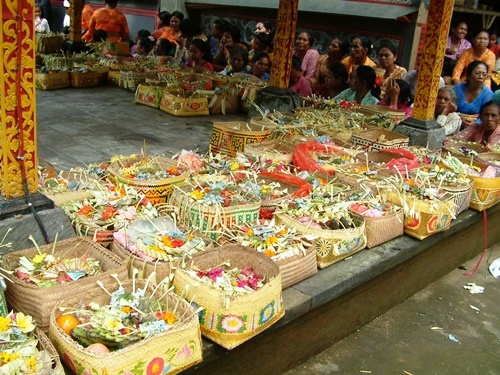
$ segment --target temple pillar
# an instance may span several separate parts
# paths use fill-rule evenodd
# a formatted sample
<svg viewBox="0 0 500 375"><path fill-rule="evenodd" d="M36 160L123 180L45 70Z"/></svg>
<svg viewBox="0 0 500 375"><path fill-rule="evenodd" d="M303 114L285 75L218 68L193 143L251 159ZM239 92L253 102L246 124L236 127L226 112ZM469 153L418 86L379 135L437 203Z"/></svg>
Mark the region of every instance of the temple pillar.
<svg viewBox="0 0 500 375"><path fill-rule="evenodd" d="M444 129L437 124L434 118L434 112L440 81L441 74L451 19L453 11L454 0L432 0L429 5L426 32L423 51L421 61L418 70L418 80L412 116L401 123L394 129L397 132L410 136L410 145L416 145L427 146L431 148L440 148L445 138Z"/></svg>
<svg viewBox="0 0 500 375"><path fill-rule="evenodd" d="M267 107L270 111L289 112L300 106L300 99L292 90L288 88L291 71L291 63L294 47L298 10L298 0L280 0L276 25L276 31L274 39L273 62L270 83L270 87L263 89L258 92L255 100L255 104L263 108ZM258 113L253 106L249 113L250 118Z"/></svg>
<svg viewBox="0 0 500 375"><path fill-rule="evenodd" d="M0 44L2 55L0 66L0 110L1 132L0 157L0 194L6 198L15 198L25 196L25 187L30 193L34 193L38 190L36 128L35 121L36 117L35 74L35 54L34 9L32 0L5 0L0 2Z"/></svg>

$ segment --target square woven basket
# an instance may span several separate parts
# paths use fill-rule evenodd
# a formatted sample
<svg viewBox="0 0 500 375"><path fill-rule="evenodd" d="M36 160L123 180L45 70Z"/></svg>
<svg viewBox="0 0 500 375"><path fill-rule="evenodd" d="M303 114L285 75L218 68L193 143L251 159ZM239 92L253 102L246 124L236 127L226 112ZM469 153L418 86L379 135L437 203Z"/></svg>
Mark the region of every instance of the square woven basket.
<svg viewBox="0 0 500 375"><path fill-rule="evenodd" d="M388 148L401 148L409 146L409 137L391 131L383 128L373 128L362 132L351 134L351 142L356 146L360 146L367 151L378 150Z"/></svg>
<svg viewBox="0 0 500 375"><path fill-rule="evenodd" d="M62 72L48 73L42 73L36 72L36 88L42 90L50 90L66 88L71 86L69 75L68 71L60 71Z"/></svg>
<svg viewBox="0 0 500 375"><path fill-rule="evenodd" d="M185 97L181 89L180 91L164 91L162 97L160 104L160 109L172 115L181 117L190 116L198 116L209 115L208 101L207 97L196 96L189 96Z"/></svg>
<svg viewBox="0 0 500 375"><path fill-rule="evenodd" d="M233 296L227 308L224 303L226 297L223 291L198 281L193 278L183 269L178 268L175 273L173 284L177 294L184 292L184 297L195 305L204 309L200 314L200 322L202 335L227 349L233 349L268 328L282 317L285 312L282 302L282 289L281 276L277 265L268 257L255 251L240 245L225 245L225 246L206 251L196 255L191 259L190 264L205 270L218 266L229 260L231 268L236 267L240 269L251 267L254 272L262 276L264 280L264 286L250 294Z"/></svg>
<svg viewBox="0 0 500 375"><path fill-rule="evenodd" d="M215 122L212 129L212 133L209 147L211 153L218 153L233 157L236 156L236 152L244 152L246 145L254 143L260 143L270 138L272 131L270 130L265 130L258 126L252 125L242 121L230 121L228 122Z"/></svg>
<svg viewBox="0 0 500 375"><path fill-rule="evenodd" d="M89 291L96 288L96 281L107 283L113 280L110 274L116 274L122 279L127 279L127 271L123 261L104 247L85 237L75 237L69 239L58 241L53 255L67 258L80 257L86 254L100 261L101 267L101 273L97 275L84 277L78 280L46 288L42 288L34 284L21 280L14 276L11 278L13 282L7 281L8 285L5 292L8 303L17 310L22 311L30 315L36 320L38 327L44 330L48 329L50 318L50 311L62 300L77 293ZM19 266L19 258L23 256L31 258L38 254L36 247L9 253L3 257L3 268L9 271L13 271ZM51 255L53 244L40 246L41 251Z"/></svg>
<svg viewBox="0 0 500 375"><path fill-rule="evenodd" d="M170 306L178 305L177 310L184 319L169 330L149 337L109 353L97 353L88 350L71 338L57 325L56 320L62 313L58 308L51 308L49 335L62 360L74 374L102 374L113 375L136 374L176 374L202 361L202 348L200 327L195 309L175 294L169 292L163 299L165 304L167 299ZM61 302L60 306L79 308L82 303L96 302L102 305L109 304L110 296L98 286L92 290L70 297ZM116 282L105 285L107 290L114 290L118 289L118 283ZM126 291L132 291L132 281L122 283ZM139 288L144 288L145 280L136 280L135 284Z"/></svg>

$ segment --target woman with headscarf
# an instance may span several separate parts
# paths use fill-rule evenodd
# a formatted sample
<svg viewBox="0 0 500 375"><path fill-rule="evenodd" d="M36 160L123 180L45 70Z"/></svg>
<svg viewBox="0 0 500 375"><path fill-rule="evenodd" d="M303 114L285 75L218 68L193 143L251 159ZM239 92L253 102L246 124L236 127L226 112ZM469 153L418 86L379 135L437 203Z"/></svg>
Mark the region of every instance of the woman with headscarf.
<svg viewBox="0 0 500 375"><path fill-rule="evenodd" d="M96 30L104 30L107 34L107 39L115 42L124 41L128 41L129 37L129 29L126 17L123 13L116 8L118 0L105 0L105 7L95 10L90 20L88 31L84 34L83 39L88 42L94 41L94 34Z"/></svg>

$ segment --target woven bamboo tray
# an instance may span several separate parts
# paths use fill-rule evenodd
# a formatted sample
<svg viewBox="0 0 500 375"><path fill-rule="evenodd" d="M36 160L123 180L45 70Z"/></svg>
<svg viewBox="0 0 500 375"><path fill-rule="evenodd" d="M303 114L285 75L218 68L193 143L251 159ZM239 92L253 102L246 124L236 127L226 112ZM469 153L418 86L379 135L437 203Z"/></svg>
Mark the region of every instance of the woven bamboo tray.
<svg viewBox="0 0 500 375"><path fill-rule="evenodd" d="M319 238L315 241L315 246L318 266L321 270L365 248L366 244L365 223L363 218L356 216L354 220L357 225L356 228L334 230L318 229L314 229L296 220L287 214L280 213L276 214L277 221L295 228L301 233L314 235Z"/></svg>
<svg viewBox="0 0 500 375"><path fill-rule="evenodd" d="M261 128L263 130L268 130L272 131L271 139L280 139L284 138L288 134L299 134L301 130L307 129L307 124L297 118L297 115L293 113L282 113L276 114L270 114L268 118L264 118L260 116L252 117L250 120L250 125L254 125ZM279 123L280 121L284 123Z"/></svg>
<svg viewBox="0 0 500 375"><path fill-rule="evenodd" d="M444 201L436 201L432 202L424 200L416 199L405 194L399 194L390 190L387 195L387 201L402 207L405 215L404 226L404 232L409 235L418 239L422 240L436 233L446 230L450 227L452 218L455 210L455 205L450 197Z"/></svg>
<svg viewBox="0 0 500 375"><path fill-rule="evenodd" d="M184 316L185 321L179 323L169 330L134 343L123 348L109 353L98 353L87 350L69 336L57 325L56 320L62 313L56 308L51 309L49 336L64 362L71 371L76 374L102 374L113 375L136 374L176 374L202 361L202 348L200 328L195 310L189 304L173 293L169 293L163 298L172 306L178 305L177 311ZM96 302L102 305L110 303L110 296L96 286L93 290L70 297L61 302L60 306L71 307L80 307L82 303ZM106 285L106 289L111 290L119 289L116 281ZM125 291L132 291L131 280L123 283ZM145 280L136 280L136 286L144 289Z"/></svg>
<svg viewBox="0 0 500 375"><path fill-rule="evenodd" d="M42 73L36 72L36 88L42 90L51 90L64 88L72 86L71 85L68 71L60 71L62 72L46 73Z"/></svg>
<svg viewBox="0 0 500 375"><path fill-rule="evenodd" d="M374 164L379 166L388 162L394 159L399 159L405 156L395 153L387 152L382 149L377 151L363 152L357 153L355 157L359 163L366 163L367 157L369 164Z"/></svg>
<svg viewBox="0 0 500 375"><path fill-rule="evenodd" d="M366 186L376 194L377 194L379 190L384 184L384 179L397 175L397 173L391 170L378 167L371 165L369 170L375 173L369 176L355 174L356 169L366 167L366 163L355 163L341 166L336 170L336 176L338 180L352 186L354 189L363 190Z"/></svg>
<svg viewBox="0 0 500 375"><path fill-rule="evenodd" d="M188 176L187 172L182 173L181 175L163 179L155 180L141 180L129 178L122 176L120 172L121 165L138 162L143 158L125 158L111 163L108 168L109 176L110 179L118 183L122 183L134 187L139 193L144 194L149 201L154 204L159 203L165 203L172 194L174 185L181 185ZM165 170L177 166L174 160L162 157L155 157L150 163Z"/></svg>
<svg viewBox="0 0 500 375"><path fill-rule="evenodd" d="M237 267L241 269L251 267L253 271L262 276L265 282L264 286L251 294L235 296L231 299L229 309L224 306L225 296L223 292L208 285L195 280L183 269L176 269L173 284L177 293L185 291L184 298L203 308L200 318L202 335L227 349L233 349L268 328L280 319L285 313L282 303L282 284L278 266L268 257L255 251L240 245L227 245L206 251L193 257L191 264L201 269L208 269L216 267L229 260L232 268Z"/></svg>
<svg viewBox="0 0 500 375"><path fill-rule="evenodd" d="M146 105L155 108L159 108L161 99L163 94L162 87L154 85L148 84L138 84L135 94L135 103Z"/></svg>
<svg viewBox="0 0 500 375"><path fill-rule="evenodd" d="M351 139L352 143L356 146L361 146L365 150L369 151L387 148L398 148L407 147L409 144L409 137L381 128L374 128L361 132L352 134Z"/></svg>
<svg viewBox="0 0 500 375"><path fill-rule="evenodd" d="M65 372L61 362L58 354L55 348L50 340L41 329L37 328L35 332L36 337L38 341L38 346L40 350L46 350L51 357L53 362L52 369L50 372L50 375L65 375Z"/></svg>
<svg viewBox="0 0 500 375"><path fill-rule="evenodd" d="M490 152L488 153L482 153L477 155L477 159L489 165L491 165L497 168L500 168L500 153Z"/></svg>
<svg viewBox="0 0 500 375"><path fill-rule="evenodd" d="M240 121L232 121L228 122L215 122L213 126L212 131L209 148L212 153L218 153L233 157L236 156L236 152L244 152L246 145L254 143L260 143L270 138L272 132L269 130L264 130L260 127Z"/></svg>
<svg viewBox="0 0 500 375"><path fill-rule="evenodd" d="M380 217L369 217L361 215L365 221L366 247L371 248L403 235L404 231L404 214L402 209L396 206L394 211L386 214Z"/></svg>
<svg viewBox="0 0 500 375"><path fill-rule="evenodd" d="M222 237L230 230L233 225L241 225L258 220L261 206L261 201L257 198L251 200L248 204L225 207L218 205L208 205L194 201L189 195L190 187L178 187L172 195L170 204L179 208L180 222L190 228L195 228L203 234L208 235L212 240L217 242Z"/></svg>
<svg viewBox="0 0 500 375"><path fill-rule="evenodd" d="M474 152L478 154L487 152L486 148L480 144L473 142L461 141L450 139L447 144L443 147L445 151L448 151L456 156L467 157L469 155L464 154L463 150L469 150Z"/></svg>
<svg viewBox="0 0 500 375"><path fill-rule="evenodd" d="M278 265L282 280L282 289L285 289L316 274L318 271L316 252L315 246L312 246L306 249L305 254L301 254L281 260L277 260L274 262Z"/></svg>
<svg viewBox="0 0 500 375"><path fill-rule="evenodd" d="M49 325L50 311L55 306L63 299L80 292L84 292L95 288L96 281L109 282L113 280L110 274L116 274L123 279L127 279L127 271L122 260L100 245L85 237L76 237L59 241L53 255L67 258L80 257L87 254L101 262L101 273L93 276L87 276L75 281L46 288L42 288L13 276L12 282L7 281L8 287L5 293L8 302L17 310L22 311L32 316L37 321L37 325L42 329L46 329ZM31 258L38 254L37 248L30 248L9 253L3 257L3 268L9 271L13 271L19 266L19 258L23 256ZM53 243L48 245L40 246L41 252L52 254Z"/></svg>

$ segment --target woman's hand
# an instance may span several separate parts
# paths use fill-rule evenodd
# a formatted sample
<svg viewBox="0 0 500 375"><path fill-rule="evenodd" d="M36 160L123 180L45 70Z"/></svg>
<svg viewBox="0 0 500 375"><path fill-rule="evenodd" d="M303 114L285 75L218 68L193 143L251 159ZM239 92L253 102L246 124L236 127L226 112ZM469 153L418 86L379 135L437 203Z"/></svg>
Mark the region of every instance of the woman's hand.
<svg viewBox="0 0 500 375"><path fill-rule="evenodd" d="M400 92L400 88L396 81L392 80L390 80L387 85L386 91L390 98L390 105L397 105Z"/></svg>
<svg viewBox="0 0 500 375"><path fill-rule="evenodd" d="M451 101L449 101L445 107L444 105L444 107L440 114L446 116L450 113L456 112L457 110L457 105Z"/></svg>

